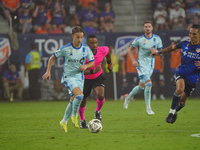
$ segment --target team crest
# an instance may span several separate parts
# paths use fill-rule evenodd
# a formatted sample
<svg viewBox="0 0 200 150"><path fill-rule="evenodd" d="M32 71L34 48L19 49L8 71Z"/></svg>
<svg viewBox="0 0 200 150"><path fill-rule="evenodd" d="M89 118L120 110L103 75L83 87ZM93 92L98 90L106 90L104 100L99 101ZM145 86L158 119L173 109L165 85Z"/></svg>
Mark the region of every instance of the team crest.
<svg viewBox="0 0 200 150"><path fill-rule="evenodd" d="M200 53L200 48L197 48L196 51L198 53Z"/></svg>
<svg viewBox="0 0 200 150"><path fill-rule="evenodd" d="M138 37L136 36L120 36L122 37L118 37L116 40L115 45L115 53L119 55L125 55L126 54L131 43L132 42Z"/></svg>
<svg viewBox="0 0 200 150"><path fill-rule="evenodd" d="M73 56L73 50L71 48L70 52L70 56Z"/></svg>
<svg viewBox="0 0 200 150"><path fill-rule="evenodd" d="M144 40L144 44L142 45L146 45L146 40Z"/></svg>

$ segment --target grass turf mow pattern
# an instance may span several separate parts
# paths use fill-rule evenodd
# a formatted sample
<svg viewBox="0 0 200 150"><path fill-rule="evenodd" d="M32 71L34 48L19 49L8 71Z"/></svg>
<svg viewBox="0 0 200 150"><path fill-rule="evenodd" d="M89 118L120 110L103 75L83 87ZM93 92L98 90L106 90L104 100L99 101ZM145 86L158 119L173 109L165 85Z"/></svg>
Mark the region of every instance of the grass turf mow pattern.
<svg viewBox="0 0 200 150"><path fill-rule="evenodd" d="M177 120L174 124L169 124L165 122L165 119L168 114L172 100L168 99L169 100L161 101L157 100L151 102L152 108L156 115L152 116L148 116L145 111L145 105L144 100L137 100L131 101L127 110L123 109L123 101L106 100L101 112L102 112L102 118L103 130L99 133L91 133L86 129L77 129L73 127L70 119L68 123L68 133L63 133L59 123L63 116L66 107L69 101L51 101L29 102L0 102L0 150L55 150L53 149L61 150L65 149L72 150L88 150L92 149L101 150L146 150L172 150L176 149L187 150L200 150L200 120L199 116L200 112L199 105L200 107L200 101L197 99L188 99L185 107L179 112ZM89 100L87 104L85 114L87 121L93 119L97 101Z"/></svg>

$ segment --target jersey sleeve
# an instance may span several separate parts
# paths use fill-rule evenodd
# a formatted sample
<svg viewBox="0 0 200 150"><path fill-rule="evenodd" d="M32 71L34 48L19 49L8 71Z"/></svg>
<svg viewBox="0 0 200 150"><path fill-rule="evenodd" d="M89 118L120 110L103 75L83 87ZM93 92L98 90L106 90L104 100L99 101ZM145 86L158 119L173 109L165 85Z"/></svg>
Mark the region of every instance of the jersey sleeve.
<svg viewBox="0 0 200 150"><path fill-rule="evenodd" d="M56 58L63 57L65 54L62 46L60 49L53 53L53 54Z"/></svg>
<svg viewBox="0 0 200 150"><path fill-rule="evenodd" d="M132 47L135 48L137 47L139 42L138 43L138 38L136 38L131 44Z"/></svg>
<svg viewBox="0 0 200 150"><path fill-rule="evenodd" d="M159 50L163 48L163 46L161 38L159 36L158 40L157 49Z"/></svg>
<svg viewBox="0 0 200 150"><path fill-rule="evenodd" d="M181 49L183 44L185 41L183 41L178 43L177 43L175 48L177 49Z"/></svg>
<svg viewBox="0 0 200 150"><path fill-rule="evenodd" d="M88 46L87 49L87 53L86 57L89 62L95 61L94 60L94 56L90 48Z"/></svg>

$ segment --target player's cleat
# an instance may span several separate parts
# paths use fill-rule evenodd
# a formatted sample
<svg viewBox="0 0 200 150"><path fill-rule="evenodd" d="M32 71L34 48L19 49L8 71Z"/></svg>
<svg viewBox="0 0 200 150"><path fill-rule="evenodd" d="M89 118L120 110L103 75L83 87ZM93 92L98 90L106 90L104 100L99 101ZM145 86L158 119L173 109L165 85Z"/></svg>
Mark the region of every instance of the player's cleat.
<svg viewBox="0 0 200 150"><path fill-rule="evenodd" d="M172 123L173 115L174 117L173 113L169 113L167 117L166 118L166 122L168 123Z"/></svg>
<svg viewBox="0 0 200 150"><path fill-rule="evenodd" d="M80 128L83 129L87 129L88 128L86 120L80 120Z"/></svg>
<svg viewBox="0 0 200 150"><path fill-rule="evenodd" d="M63 132L67 132L67 123L63 123L61 119L60 123L59 123L63 130Z"/></svg>
<svg viewBox="0 0 200 150"><path fill-rule="evenodd" d="M149 107L147 110L146 108L146 113L149 115L155 115L155 114Z"/></svg>
<svg viewBox="0 0 200 150"><path fill-rule="evenodd" d="M130 101L131 100L127 98L128 94L125 94L124 97L125 97L124 104L124 108L127 109L128 109L128 105Z"/></svg>
<svg viewBox="0 0 200 150"><path fill-rule="evenodd" d="M101 121L102 120L101 116L101 112L99 111L95 111L94 116L95 119L99 119Z"/></svg>
<svg viewBox="0 0 200 150"><path fill-rule="evenodd" d="M72 124L75 128L79 128L78 121L78 115L76 116L71 116Z"/></svg>
<svg viewBox="0 0 200 150"><path fill-rule="evenodd" d="M178 114L176 114L178 113L174 114L172 118L171 123L174 123L176 121L177 117Z"/></svg>

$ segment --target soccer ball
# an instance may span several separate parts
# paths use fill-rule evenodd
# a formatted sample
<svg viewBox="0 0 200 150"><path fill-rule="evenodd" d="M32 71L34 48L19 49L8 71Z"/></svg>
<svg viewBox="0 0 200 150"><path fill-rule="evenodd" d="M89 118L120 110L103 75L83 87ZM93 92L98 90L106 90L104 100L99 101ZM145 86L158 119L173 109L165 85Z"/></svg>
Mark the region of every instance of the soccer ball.
<svg viewBox="0 0 200 150"><path fill-rule="evenodd" d="M88 123L88 127L89 131L93 133L97 133L101 131L103 127L101 121L97 119L93 119Z"/></svg>

